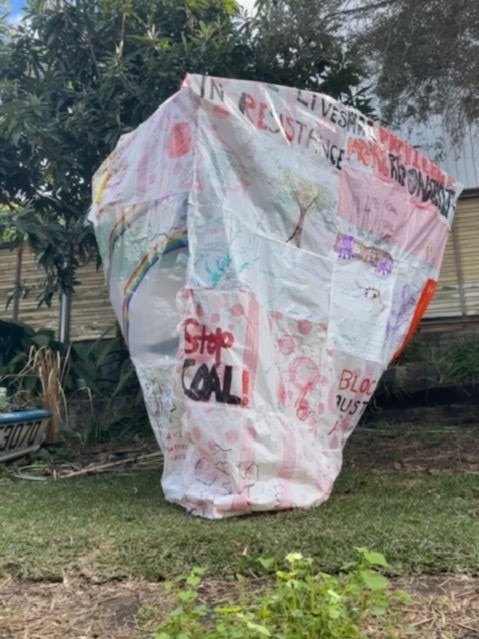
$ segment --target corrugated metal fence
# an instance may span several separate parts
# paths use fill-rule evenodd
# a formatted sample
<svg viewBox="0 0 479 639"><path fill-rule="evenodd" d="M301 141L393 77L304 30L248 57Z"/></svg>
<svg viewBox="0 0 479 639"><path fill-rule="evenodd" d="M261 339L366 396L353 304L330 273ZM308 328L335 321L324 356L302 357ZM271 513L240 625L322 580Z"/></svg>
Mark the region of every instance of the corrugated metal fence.
<svg viewBox="0 0 479 639"><path fill-rule="evenodd" d="M453 230L448 243L437 290L423 323L424 328L428 320L467 319L479 315L479 191L467 191L459 203ZM20 257L21 263L21 283L27 292L26 297L18 301L18 319L36 328L51 328L58 334L59 316L59 303L56 299L50 308L44 306L38 307L37 299L43 283L43 272L37 266L31 252L26 247L21 254L6 248L0 248L0 318L7 319L14 317L14 307L13 300L6 309L6 302L14 290L17 265ZM96 339L115 325L115 318L108 296L102 270L97 270L94 264L78 269L77 277L80 282L72 299L70 334L72 341Z"/></svg>

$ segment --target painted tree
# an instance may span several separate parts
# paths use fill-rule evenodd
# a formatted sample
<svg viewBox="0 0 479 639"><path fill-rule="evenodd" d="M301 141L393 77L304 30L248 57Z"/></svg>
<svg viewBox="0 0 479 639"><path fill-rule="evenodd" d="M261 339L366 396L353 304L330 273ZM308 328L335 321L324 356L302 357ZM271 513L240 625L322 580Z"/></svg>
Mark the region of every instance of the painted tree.
<svg viewBox="0 0 479 639"><path fill-rule="evenodd" d="M284 185L288 192L290 198L295 201L299 209L299 218L293 231L287 240L287 243L291 243L298 248L301 248L302 236L307 215L315 212L321 214L326 212L331 207L331 195L329 190L322 186L296 175L288 169L284 169Z"/></svg>

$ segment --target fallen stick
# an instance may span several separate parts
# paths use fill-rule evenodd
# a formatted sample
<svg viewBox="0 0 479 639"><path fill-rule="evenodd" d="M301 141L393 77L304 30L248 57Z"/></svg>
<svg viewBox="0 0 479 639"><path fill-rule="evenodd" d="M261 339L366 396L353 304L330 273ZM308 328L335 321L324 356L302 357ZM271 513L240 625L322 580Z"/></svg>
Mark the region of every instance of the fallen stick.
<svg viewBox="0 0 479 639"><path fill-rule="evenodd" d="M473 633L477 636L479 636L479 631L471 626L464 624L459 622L453 621L454 625L455 625L465 630L469 631Z"/></svg>
<svg viewBox="0 0 479 639"><path fill-rule="evenodd" d="M95 464L86 467L80 470L72 472L66 475L59 475L58 478L61 479L75 477L88 474L92 472L98 472L127 464L129 464L144 460L156 458L160 460L163 456L161 452L155 452L115 461L104 464L95 465Z"/></svg>

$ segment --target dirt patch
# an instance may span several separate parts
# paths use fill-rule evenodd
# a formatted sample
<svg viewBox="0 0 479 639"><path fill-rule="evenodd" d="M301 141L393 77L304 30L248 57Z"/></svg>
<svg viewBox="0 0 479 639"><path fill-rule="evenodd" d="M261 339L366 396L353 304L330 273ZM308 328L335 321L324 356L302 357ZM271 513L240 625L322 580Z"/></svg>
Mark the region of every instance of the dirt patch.
<svg viewBox="0 0 479 639"><path fill-rule="evenodd" d="M63 583L34 583L8 578L0 581L0 639L144 639L153 637L155 628L170 603L162 584L142 581L112 582L96 584L83 580L73 580L65 579ZM407 632L414 630L413 636L419 639L479 639L479 580L463 576L446 576L434 577L422 576L395 581L394 585L410 593L413 599L404 609L398 626L405 629L401 637L412 636ZM203 593L210 601L227 602L231 584L206 581ZM371 638L378 636L372 627L368 633Z"/></svg>
<svg viewBox="0 0 479 639"><path fill-rule="evenodd" d="M345 453L345 467L365 469L375 471L393 470L407 472L419 472L432 474L447 473L458 473L479 474L479 428L425 428L413 427L405 424L389 428L379 429L359 428L354 432L346 446Z"/></svg>
<svg viewBox="0 0 479 639"><path fill-rule="evenodd" d="M137 444L121 445L117 442L85 447L63 446L54 447L49 445L42 449L31 459L24 457L12 462L6 466L14 476L21 479L28 479L32 478L40 480L55 479L65 479L94 474L109 474L122 475L140 472L155 471L160 472L163 464L163 457L155 441L150 440Z"/></svg>
<svg viewBox="0 0 479 639"><path fill-rule="evenodd" d="M412 595L412 602L408 604L404 619L405 627L410 626L416 630L412 636L422 639L479 639L479 579L456 575L454 576L422 576L401 581L396 585Z"/></svg>
<svg viewBox="0 0 479 639"><path fill-rule="evenodd" d="M143 614L150 609L155 610L155 614L160 614L163 604L167 601L162 584L139 581L116 582L101 584L96 584L83 580L73 580L65 579L63 583L34 583L11 578L0 581L0 639L135 639L151 636L147 628L140 630L139 625Z"/></svg>
<svg viewBox="0 0 479 639"><path fill-rule="evenodd" d="M457 427L425 428L405 423L381 428L358 427L350 438L345 448L344 467L381 471L389 470L437 474L441 472L479 474L479 427ZM7 465L8 470L18 477L42 479L64 479L91 474L130 474L149 471L161 472L163 460L155 440L151 440L123 445L113 442L86 447L68 446L43 450L32 460L22 458Z"/></svg>

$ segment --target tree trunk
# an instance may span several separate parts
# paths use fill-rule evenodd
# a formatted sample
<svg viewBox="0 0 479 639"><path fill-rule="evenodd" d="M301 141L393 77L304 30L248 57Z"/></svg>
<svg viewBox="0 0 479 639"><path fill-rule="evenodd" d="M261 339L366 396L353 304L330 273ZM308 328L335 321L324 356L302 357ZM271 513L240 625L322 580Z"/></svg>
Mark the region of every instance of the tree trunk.
<svg viewBox="0 0 479 639"><path fill-rule="evenodd" d="M310 207L304 207L300 206L300 216L296 226L293 232L289 238L288 237L287 243L292 242L297 248L301 248L301 240L305 218L308 211Z"/></svg>

